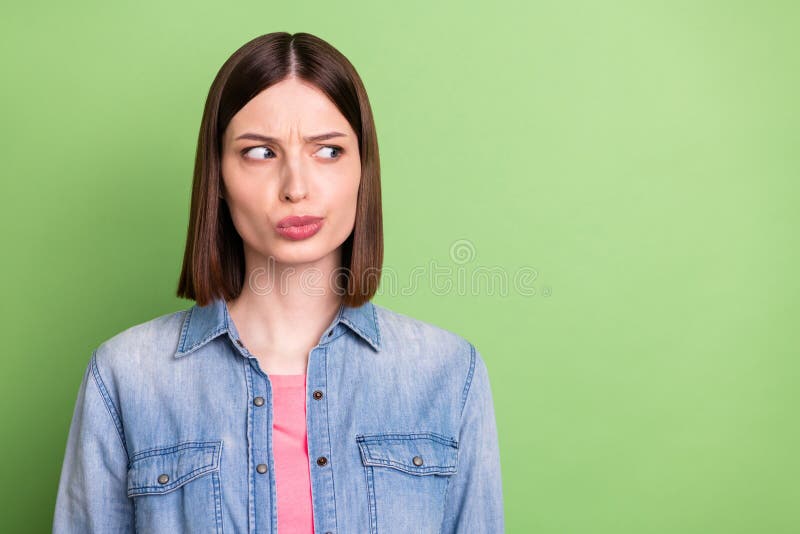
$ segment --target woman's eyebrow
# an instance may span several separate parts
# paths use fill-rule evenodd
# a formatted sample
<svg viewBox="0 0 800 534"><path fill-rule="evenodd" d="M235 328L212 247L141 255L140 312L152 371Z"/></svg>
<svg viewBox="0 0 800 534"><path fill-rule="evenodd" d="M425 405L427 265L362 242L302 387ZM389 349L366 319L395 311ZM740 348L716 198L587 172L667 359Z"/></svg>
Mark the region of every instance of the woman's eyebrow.
<svg viewBox="0 0 800 534"><path fill-rule="evenodd" d="M235 138L235 140L243 139L247 139L264 142L270 142L279 144L279 140L275 137L267 136L255 133L245 133ZM307 142L312 142L321 141L337 137L345 137L346 134L336 131L305 137L303 138Z"/></svg>

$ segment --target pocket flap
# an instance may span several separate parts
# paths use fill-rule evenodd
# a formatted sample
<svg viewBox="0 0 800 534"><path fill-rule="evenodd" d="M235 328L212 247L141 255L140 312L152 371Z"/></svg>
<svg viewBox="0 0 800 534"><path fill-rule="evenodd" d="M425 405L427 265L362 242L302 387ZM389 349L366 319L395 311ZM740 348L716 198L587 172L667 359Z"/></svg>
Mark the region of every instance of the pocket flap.
<svg viewBox="0 0 800 534"><path fill-rule="evenodd" d="M127 496L132 497L138 495L167 493L198 477L219 469L222 441L192 441L181 443L171 447L155 448L139 452L131 460L128 473Z"/></svg>
<svg viewBox="0 0 800 534"><path fill-rule="evenodd" d="M443 435L429 432L419 432L415 433L386 433L355 436L364 465L392 467L411 474L421 475L432 474L456 474L458 444L456 440Z"/></svg>

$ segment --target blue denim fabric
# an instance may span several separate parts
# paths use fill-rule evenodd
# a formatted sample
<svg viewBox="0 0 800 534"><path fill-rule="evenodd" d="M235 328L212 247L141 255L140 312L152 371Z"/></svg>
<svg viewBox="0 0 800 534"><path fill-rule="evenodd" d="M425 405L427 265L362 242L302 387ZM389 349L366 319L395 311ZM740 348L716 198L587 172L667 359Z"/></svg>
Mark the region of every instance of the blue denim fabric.
<svg viewBox="0 0 800 534"><path fill-rule="evenodd" d="M195 306L133 326L100 344L90 358L78 392L59 483L53 533L147 532L170 533L276 533L276 490L273 467L270 379L240 340L224 299L219 299L204 307ZM315 529L317 533L503 533L504 521L498 440L487 368L473 344L454 333L369 302L357 308L343 306L309 354L307 373L307 424Z"/></svg>

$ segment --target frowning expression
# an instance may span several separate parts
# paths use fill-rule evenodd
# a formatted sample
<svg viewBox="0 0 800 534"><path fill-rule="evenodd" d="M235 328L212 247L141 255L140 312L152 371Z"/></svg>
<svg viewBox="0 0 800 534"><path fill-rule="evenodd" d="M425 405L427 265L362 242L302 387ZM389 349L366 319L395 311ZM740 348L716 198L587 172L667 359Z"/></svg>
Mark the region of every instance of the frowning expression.
<svg viewBox="0 0 800 534"><path fill-rule="evenodd" d="M246 261L251 265L265 261L270 255L277 263L296 264L318 263L332 258L353 229L361 174L360 156L356 134L331 100L315 86L294 78L287 78L259 93L235 114L225 130L222 141L222 166L223 194L230 210L233 222L244 243ZM300 228L281 228L287 225L298 225L305 221L290 219L297 216L319 217L319 222Z"/></svg>

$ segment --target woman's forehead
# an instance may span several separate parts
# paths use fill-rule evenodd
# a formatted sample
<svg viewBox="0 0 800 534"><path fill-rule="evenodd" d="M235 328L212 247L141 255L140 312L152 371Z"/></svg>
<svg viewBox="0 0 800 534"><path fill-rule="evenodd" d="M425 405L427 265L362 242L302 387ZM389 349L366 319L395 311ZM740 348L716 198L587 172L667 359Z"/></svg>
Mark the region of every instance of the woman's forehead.
<svg viewBox="0 0 800 534"><path fill-rule="evenodd" d="M286 90L273 86L259 93L234 115L229 124L226 137L231 140L249 133L270 137L287 139L294 138L300 140L334 131L342 133L348 138L355 135L346 119L335 106L321 91L301 90ZM275 92L269 92L274 89L280 89Z"/></svg>

